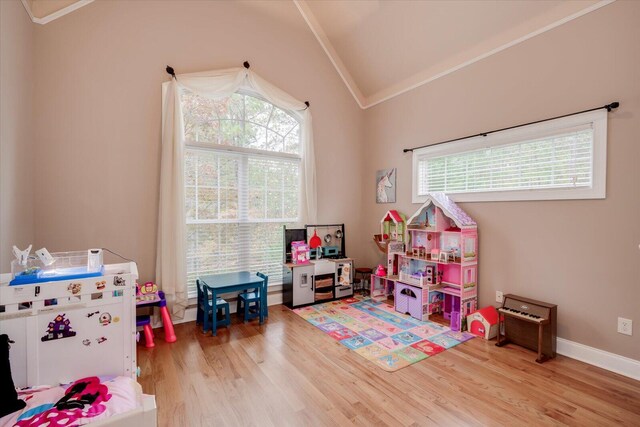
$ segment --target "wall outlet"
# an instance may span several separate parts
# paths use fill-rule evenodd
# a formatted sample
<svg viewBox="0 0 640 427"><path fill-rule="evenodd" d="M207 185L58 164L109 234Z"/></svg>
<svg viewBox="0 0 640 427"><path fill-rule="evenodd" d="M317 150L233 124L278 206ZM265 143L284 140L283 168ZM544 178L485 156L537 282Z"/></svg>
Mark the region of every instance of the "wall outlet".
<svg viewBox="0 0 640 427"><path fill-rule="evenodd" d="M496 302L501 303L503 303L503 292L501 291L496 291Z"/></svg>
<svg viewBox="0 0 640 427"><path fill-rule="evenodd" d="M633 320L624 318L618 317L618 323L617 332L623 334L628 335L632 335L632 321Z"/></svg>

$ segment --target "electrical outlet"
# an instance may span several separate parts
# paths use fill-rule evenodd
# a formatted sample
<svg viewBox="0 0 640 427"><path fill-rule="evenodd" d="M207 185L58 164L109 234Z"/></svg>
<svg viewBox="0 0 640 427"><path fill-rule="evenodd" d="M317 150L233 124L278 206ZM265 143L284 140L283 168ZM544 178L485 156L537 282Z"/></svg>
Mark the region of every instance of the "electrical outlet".
<svg viewBox="0 0 640 427"><path fill-rule="evenodd" d="M628 335L632 335L632 320L630 319L623 318L619 317L618 319L618 323L617 332L623 334Z"/></svg>
<svg viewBox="0 0 640 427"><path fill-rule="evenodd" d="M503 292L501 291L496 291L496 302L501 303L503 302Z"/></svg>

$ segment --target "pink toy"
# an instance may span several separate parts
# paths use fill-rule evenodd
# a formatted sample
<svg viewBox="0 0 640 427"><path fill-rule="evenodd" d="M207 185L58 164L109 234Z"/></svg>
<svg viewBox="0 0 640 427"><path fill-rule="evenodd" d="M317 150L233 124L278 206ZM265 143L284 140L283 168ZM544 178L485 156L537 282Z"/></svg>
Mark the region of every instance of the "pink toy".
<svg viewBox="0 0 640 427"><path fill-rule="evenodd" d="M291 260L293 264L308 264L310 257L310 248L308 244L304 241L295 241L291 243Z"/></svg>
<svg viewBox="0 0 640 427"><path fill-rule="evenodd" d="M385 277L386 275L386 270L382 264L379 264L374 275L381 277Z"/></svg>
<svg viewBox="0 0 640 427"><path fill-rule="evenodd" d="M467 316L467 323L469 332L488 340L497 336L499 315L494 306L489 306L474 312Z"/></svg>
<svg viewBox="0 0 640 427"><path fill-rule="evenodd" d="M166 301L164 292L160 291L157 291L157 286L152 282L148 282L143 286L138 286L138 294L136 298L136 307L153 306L159 307L160 312L162 319L165 332L165 341L171 343L175 342L177 339L174 330L173 324L170 315L166 306Z"/></svg>
<svg viewBox="0 0 640 427"><path fill-rule="evenodd" d="M452 331L460 331L461 327L461 319L459 311L453 311L451 314L451 320L450 327Z"/></svg>
<svg viewBox="0 0 640 427"><path fill-rule="evenodd" d="M142 326L144 331L145 339L145 348L152 348L155 346L154 341L154 335L150 323L150 316L146 315L147 316L137 316L136 322L136 326Z"/></svg>

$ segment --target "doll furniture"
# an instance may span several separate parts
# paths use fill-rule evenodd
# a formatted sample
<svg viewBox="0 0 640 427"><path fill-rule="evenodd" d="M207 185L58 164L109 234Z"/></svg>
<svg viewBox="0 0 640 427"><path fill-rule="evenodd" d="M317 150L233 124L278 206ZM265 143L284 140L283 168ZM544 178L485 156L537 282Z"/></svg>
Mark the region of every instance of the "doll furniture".
<svg viewBox="0 0 640 427"><path fill-rule="evenodd" d="M428 193L426 202L407 220L405 237L406 251L398 255L398 273L395 297L399 296L398 290L408 286L414 287L416 296L420 291L422 307L418 318L418 310L409 311L412 316L425 321L430 314L440 313L457 329L463 331L467 329L467 315L476 310L477 300L477 257L478 243L477 224L456 204L443 193ZM403 312L404 306L399 306L396 298L396 310Z"/></svg>
<svg viewBox="0 0 640 427"><path fill-rule="evenodd" d="M498 313L494 306L488 306L472 313L467 316L467 321L468 331L473 334L488 340L497 336L498 330Z"/></svg>
<svg viewBox="0 0 640 427"><path fill-rule="evenodd" d="M370 282L371 278L371 274L373 273L373 269L369 267L358 267L354 269L354 292L357 286L358 289L365 289L365 282Z"/></svg>
<svg viewBox="0 0 640 427"><path fill-rule="evenodd" d="M428 319L428 311L424 311L424 307L428 306L427 301L428 295L428 291L423 289L399 282L395 285L395 292L394 301L396 311L403 313L422 321Z"/></svg>

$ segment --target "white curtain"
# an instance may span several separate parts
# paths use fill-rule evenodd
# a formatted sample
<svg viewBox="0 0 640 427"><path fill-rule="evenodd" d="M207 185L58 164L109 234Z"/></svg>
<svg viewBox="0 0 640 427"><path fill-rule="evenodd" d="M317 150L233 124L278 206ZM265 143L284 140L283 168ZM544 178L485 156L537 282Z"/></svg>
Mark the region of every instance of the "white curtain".
<svg viewBox="0 0 640 427"><path fill-rule="evenodd" d="M230 69L178 75L170 81L165 89L165 103L163 111L160 194L156 270L156 281L167 297L175 316L182 317L187 306L186 259L185 255L186 239L186 228L184 198L184 126L180 98L181 88L185 88L198 95L214 99L227 98L241 88L246 88L262 96L269 102L282 109L300 112L302 119L301 141L303 149L301 171L302 180L299 210L301 223L317 223L317 203L315 161L311 112L304 102L298 100L261 78L249 69L240 67Z"/></svg>

